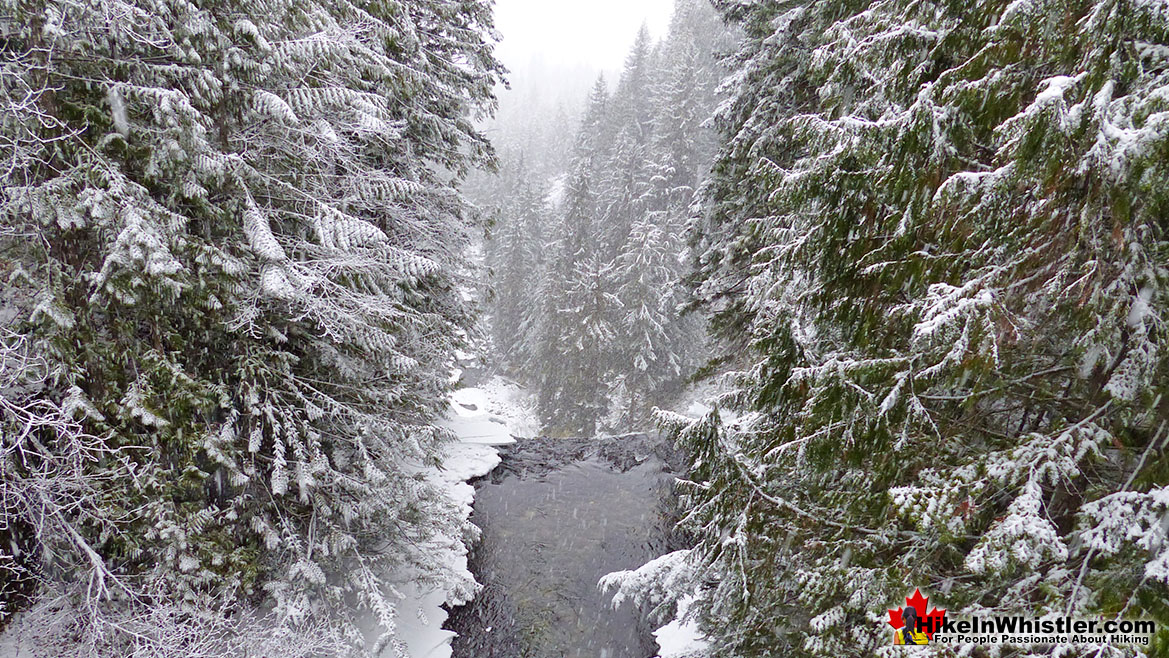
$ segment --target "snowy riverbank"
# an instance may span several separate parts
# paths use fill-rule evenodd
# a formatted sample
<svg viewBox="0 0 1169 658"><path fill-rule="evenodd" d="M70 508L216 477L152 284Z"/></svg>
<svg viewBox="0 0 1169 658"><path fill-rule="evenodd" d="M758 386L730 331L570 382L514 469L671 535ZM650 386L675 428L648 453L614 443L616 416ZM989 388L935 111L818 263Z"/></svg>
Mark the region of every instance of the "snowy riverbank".
<svg viewBox="0 0 1169 658"><path fill-rule="evenodd" d="M495 447L515 442L514 436L529 436L539 431L539 423L526 400L527 394L522 388L499 377L494 377L480 386L458 389L452 394L449 412L439 425L452 431L458 440L445 446L441 468L425 468L426 476L455 501L462 519L470 519L475 490L469 481L487 474L501 461ZM450 644L455 634L442 628L447 616L443 604L458 605L464 603L455 592L445 591L441 588L422 590L416 582L407 582L401 591L405 598L396 605L399 635L407 647L410 658L450 658L452 654ZM467 566L468 545L458 539L442 543L437 549L447 552L445 559L452 569L453 581L461 581L473 578Z"/></svg>

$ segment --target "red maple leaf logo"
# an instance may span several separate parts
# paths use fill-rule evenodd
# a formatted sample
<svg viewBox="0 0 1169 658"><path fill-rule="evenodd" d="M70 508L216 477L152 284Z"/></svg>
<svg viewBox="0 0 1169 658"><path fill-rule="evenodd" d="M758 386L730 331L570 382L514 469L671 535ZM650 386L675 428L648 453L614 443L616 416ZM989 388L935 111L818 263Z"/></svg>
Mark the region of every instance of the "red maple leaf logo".
<svg viewBox="0 0 1169 658"><path fill-rule="evenodd" d="M906 604L914 608L918 618L923 624L922 629L932 641L935 631L941 629L941 624L945 617L946 610L935 608L927 614L928 598L921 595L920 590L916 588L913 597L906 597ZM904 608L900 607L896 609L888 609L890 618L888 622L894 629L900 629L904 627L903 612Z"/></svg>

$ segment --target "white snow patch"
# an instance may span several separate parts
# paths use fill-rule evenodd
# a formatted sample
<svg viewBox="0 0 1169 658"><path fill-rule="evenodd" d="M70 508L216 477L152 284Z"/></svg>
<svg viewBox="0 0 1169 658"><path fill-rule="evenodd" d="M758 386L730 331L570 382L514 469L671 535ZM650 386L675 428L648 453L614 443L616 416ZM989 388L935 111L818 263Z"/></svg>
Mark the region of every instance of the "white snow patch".
<svg viewBox="0 0 1169 658"><path fill-rule="evenodd" d="M405 597L397 606L398 618L397 632L407 648L408 654L411 658L450 658L452 654L451 643L456 636L454 632L441 629L449 614L441 607L447 598L442 591L437 590L421 594L417 585L412 583L401 590ZM382 654L386 656L392 655L392 649L388 649Z"/></svg>
<svg viewBox="0 0 1169 658"><path fill-rule="evenodd" d="M542 429L537 412L535 398L517 383L496 375L480 387L460 389L452 395L452 408L462 423L477 420L493 424L497 427L485 429L480 423L481 431L498 436L501 427L505 427L508 437L537 437ZM468 438L477 433L459 434Z"/></svg>
<svg viewBox="0 0 1169 658"><path fill-rule="evenodd" d="M559 175L550 179L546 201L551 208L559 208L563 205L566 195L567 183L567 179L566 175Z"/></svg>
<svg viewBox="0 0 1169 658"><path fill-rule="evenodd" d="M457 389L451 396L450 408L445 418L436 424L453 432L458 439L444 447L441 468L424 469L428 479L442 489L458 505L463 519L470 518L475 488L467 481L488 474L501 460L494 446L515 443L515 436L533 436L540 431L528 393L518 385L496 376L481 387ZM410 583L399 589L405 597L396 604L399 637L406 645L410 658L451 658L451 642L456 634L441 628L448 616L442 606L447 603L457 605L466 601L451 601L442 590L421 591L414 580L406 573L402 579ZM461 573L469 577L466 546L455 542L463 550L449 550L446 559L453 573Z"/></svg>
<svg viewBox="0 0 1169 658"><path fill-rule="evenodd" d="M1151 308L1149 303L1153 293L1152 286L1145 285L1140 291L1138 295L1134 300L1129 314L1127 318L1127 325L1134 328L1140 325L1151 312Z"/></svg>
<svg viewBox="0 0 1169 658"><path fill-rule="evenodd" d="M1046 88L1036 96L1033 105L1040 106L1058 99L1062 99L1065 91L1067 89L1077 82L1077 78L1062 75L1046 79L1040 84L1047 84Z"/></svg>
<svg viewBox="0 0 1169 658"><path fill-rule="evenodd" d="M686 614L694 597L686 597L678 601L677 615L674 620L658 629L653 634L659 646L658 658L686 658L705 655L708 645L708 641L700 632L695 621L686 619Z"/></svg>

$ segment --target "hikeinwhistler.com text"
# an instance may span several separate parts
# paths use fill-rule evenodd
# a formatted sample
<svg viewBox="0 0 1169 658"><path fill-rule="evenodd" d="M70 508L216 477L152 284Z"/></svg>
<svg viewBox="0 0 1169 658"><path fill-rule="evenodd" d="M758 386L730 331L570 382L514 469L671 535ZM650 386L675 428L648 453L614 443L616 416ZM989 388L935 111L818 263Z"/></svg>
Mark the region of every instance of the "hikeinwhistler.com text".
<svg viewBox="0 0 1169 658"><path fill-rule="evenodd" d="M1074 644L1149 645L1152 636L1156 631L1156 624L1153 620L1076 619L1065 617L1036 619L1013 615L938 620L934 632L933 644L1000 644L1021 645L1044 644ZM924 622L923 627L928 628L930 622Z"/></svg>

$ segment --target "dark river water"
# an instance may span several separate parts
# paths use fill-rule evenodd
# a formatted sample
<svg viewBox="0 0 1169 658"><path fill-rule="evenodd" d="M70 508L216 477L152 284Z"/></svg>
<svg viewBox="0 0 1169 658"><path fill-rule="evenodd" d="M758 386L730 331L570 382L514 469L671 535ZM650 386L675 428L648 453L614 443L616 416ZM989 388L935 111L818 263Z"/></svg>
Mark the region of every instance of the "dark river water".
<svg viewBox="0 0 1169 658"><path fill-rule="evenodd" d="M453 642L454 658L646 658L656 655L656 644L640 612L628 604L614 611L607 596L598 589L597 582L605 573L636 567L675 548L679 542L671 531L674 521L671 488L673 481L669 450L654 436L633 435L600 439L528 439L502 451L503 462L492 475L478 482L472 521L483 530L482 539L472 552L470 566L485 589L471 604L454 610L446 626L460 635Z"/></svg>

